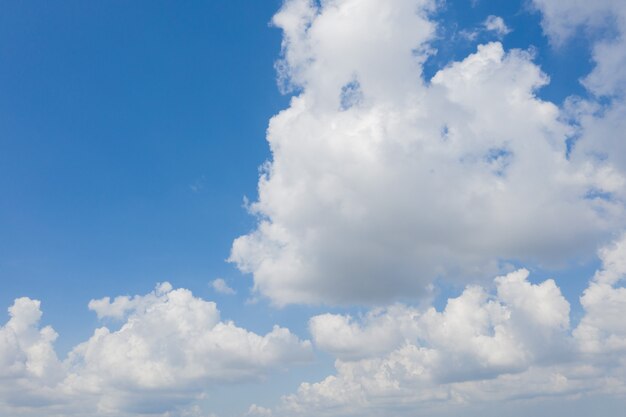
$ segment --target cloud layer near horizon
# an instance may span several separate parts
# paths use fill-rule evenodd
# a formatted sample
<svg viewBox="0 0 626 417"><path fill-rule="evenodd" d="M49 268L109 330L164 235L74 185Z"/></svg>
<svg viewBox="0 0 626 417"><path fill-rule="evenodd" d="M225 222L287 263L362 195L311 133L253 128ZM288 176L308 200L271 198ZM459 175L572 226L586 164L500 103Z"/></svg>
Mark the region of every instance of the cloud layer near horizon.
<svg viewBox="0 0 626 417"><path fill-rule="evenodd" d="M626 237L601 251L602 268L594 276L581 298L584 314L574 329L570 325L570 306L552 279L534 285L528 280L529 272L523 269L496 278L494 292L480 286L468 286L459 297L449 299L443 312L431 308L416 308L401 304L373 310L359 319L344 315L326 314L313 317L308 324L316 347L336 357L336 373L317 383L303 383L295 394L285 396L275 412L278 416L424 416L444 414L460 406L470 409L472 405L489 403L492 410L507 408L501 404L507 401L559 398L561 402L585 396L611 395L618 396L626 394L626 327L621 319L626 313L626 291L622 286L626 276Z"/></svg>
<svg viewBox="0 0 626 417"><path fill-rule="evenodd" d="M48 416L95 415L119 416L152 414L165 415L198 399L213 385L231 382L257 380L272 369L284 369L291 364L311 360L311 342L300 340L285 328L276 327L266 335L261 336L222 320L215 304L193 296L189 290L172 288L169 283L158 284L155 291L144 296L108 298L90 301L89 307L102 318L124 319L120 329L98 328L91 338L73 348L65 360L60 361L53 347L57 334L50 326L40 328L40 301L24 298L17 299L9 309L10 319L0 330L0 415L44 415Z"/></svg>
<svg viewBox="0 0 626 417"><path fill-rule="evenodd" d="M550 81L527 50L505 50L499 41L478 46L476 52L436 73L430 81L422 78L422 65L429 55L437 24L430 16L437 2L425 0L396 0L382 3L375 0L314 2L307 0L288 0L272 22L284 31L283 58L278 65L282 82L298 91L290 106L271 120L267 136L273 155L259 181L259 197L250 210L260 218L256 230L233 241L231 261L253 276L255 290L280 306L288 303L374 304L423 295L434 279L470 281L501 272L508 261L554 266L592 253L624 226L625 183L623 156L598 157L624 147L622 138L601 138L593 130L611 127L596 118L597 103L573 98L565 110L536 97L536 91ZM607 88L615 92L622 80L614 75ZM607 65L596 47L599 72ZM594 72L586 79L591 87L600 76ZM608 111L605 117L620 121Z"/></svg>
<svg viewBox="0 0 626 417"><path fill-rule="evenodd" d="M487 403L493 408L511 401L557 398L561 401L605 395L612 397L626 395L626 327L621 319L626 313L626 236L600 250L602 264L579 299L585 313L573 327L570 321L570 306L553 279L531 284L528 270L521 269L494 279L493 288L470 284L459 296L448 299L444 309L396 304L372 310L360 318L339 314L321 314L310 318L309 329L315 348L336 358L336 373L316 383L302 383L296 393L285 396L274 410L253 404L247 416L367 416L443 415L457 407L468 408ZM65 360L60 360L53 347L57 335L50 326L40 327L40 301L19 297L9 309L10 319L0 330L0 414L31 416L71 416L204 415L192 405L217 384L256 380L271 370L311 360L313 346L278 326L263 337L221 320L216 305L193 296L187 289L174 289L166 282L145 296L93 299L89 305L100 317L123 320L118 330L99 327L89 339L73 348Z"/></svg>

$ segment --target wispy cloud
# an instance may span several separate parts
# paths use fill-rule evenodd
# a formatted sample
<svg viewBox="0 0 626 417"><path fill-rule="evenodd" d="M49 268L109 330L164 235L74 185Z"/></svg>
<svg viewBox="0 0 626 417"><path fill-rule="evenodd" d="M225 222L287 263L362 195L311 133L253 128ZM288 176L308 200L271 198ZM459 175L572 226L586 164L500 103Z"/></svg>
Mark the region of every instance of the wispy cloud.
<svg viewBox="0 0 626 417"><path fill-rule="evenodd" d="M210 283L211 287L217 292L221 294L229 295L233 295L237 292L229 286L228 285L225 280L221 278L217 278Z"/></svg>
<svg viewBox="0 0 626 417"><path fill-rule="evenodd" d="M203 175L198 178L191 184L189 186L190 190L195 193L199 193L204 190L206 184L206 180L207 180L205 175Z"/></svg>
<svg viewBox="0 0 626 417"><path fill-rule="evenodd" d="M502 37L506 35L512 31L505 23L502 17L491 15L486 18L486 19L483 23L484 30L495 32L498 36Z"/></svg>

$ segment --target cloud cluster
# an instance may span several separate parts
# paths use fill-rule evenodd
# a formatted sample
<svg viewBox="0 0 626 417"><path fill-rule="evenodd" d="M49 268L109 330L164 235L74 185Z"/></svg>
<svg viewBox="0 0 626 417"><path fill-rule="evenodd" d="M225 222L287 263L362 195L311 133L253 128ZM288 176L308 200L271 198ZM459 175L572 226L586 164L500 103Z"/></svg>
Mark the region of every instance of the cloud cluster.
<svg viewBox="0 0 626 417"><path fill-rule="evenodd" d="M570 306L552 279L535 285L528 281L529 272L523 269L495 279L495 289L493 293L480 286L470 286L458 297L449 299L444 311L418 309L402 305L376 310L357 320L348 316L327 314L313 317L309 323L316 346L336 356L337 373L317 383L303 383L295 394L284 397L279 415L331 416L426 415L456 404L508 401L520 398L571 397L578 395L626 393L626 364L623 359L626 348L626 327L621 319L626 313L626 291L620 285L626 278L626 237L601 252L603 267L596 274L581 299L585 314L579 324L571 330L569 320Z"/></svg>
<svg viewBox="0 0 626 417"><path fill-rule="evenodd" d="M587 157L588 152L568 147L580 126L570 124L556 105L540 100L535 93L550 80L533 61L532 53L521 50L506 51L498 42L478 46L476 52L458 62L451 63L429 80L422 79L422 64L428 59L436 25L430 16L437 2L422 0L395 0L383 3L373 0L342 0L323 2L287 0L273 22L284 31L283 56L279 69L283 82L297 89L289 107L271 119L267 137L273 154L259 181L259 199L250 208L259 218L256 230L233 241L231 259L241 270L253 275L255 290L279 305L294 303L382 303L423 294L434 279L476 279L503 271L501 266L511 260L552 266L595 251L625 220L623 201L612 197L624 193L624 175L611 160Z"/></svg>
<svg viewBox="0 0 626 417"><path fill-rule="evenodd" d="M249 209L259 219L255 230L234 240L230 260L254 278L254 290L278 305L306 303L389 305L358 317L323 313L310 319L309 328L316 347L336 358L336 373L316 383L304 383L273 410L254 404L246 411L248 416L431 416L452 405L534 398L626 394L626 288L626 236L599 251L602 264L580 299L583 313L578 323L570 324L570 306L553 280L533 283L526 268L504 274L511 260L533 265L556 265L594 253L598 247L620 235L626 224L626 3L616 1L532 0L542 14L544 30L557 48L581 29L592 39L593 70L582 79L587 97L570 97L561 108L536 96L550 80L527 50L506 50L500 41L479 45L471 55L449 64L427 80L422 73L438 29L433 13L441 2L434 0L287 0L272 22L283 31L283 57L277 64L281 87L294 93L289 107L271 119L267 138L273 153L259 180L259 198ZM101 319L120 322L117 328L102 327L61 360L54 350L55 330L41 326L40 301L20 297L9 309L10 319L0 330L0 415L49 416L201 415L200 408L182 409L219 383L257 380L270 371L310 359L313 346L280 326L261 336L222 319L216 305L164 282L149 294L92 300L88 306ZM440 310L390 302L422 296L436 279L463 282L465 290ZM510 30L501 17L488 16L482 27L503 37ZM223 279L210 283L219 294L235 293ZM491 287L483 278L498 275Z"/></svg>
<svg viewBox="0 0 626 417"><path fill-rule="evenodd" d="M584 31L592 41L592 59L595 65L592 71L581 80L591 97L585 99L571 97L566 109L577 127L576 142L577 152L574 156L590 163L602 163L618 170L621 176L613 178L616 187L605 197L614 201L618 200L623 203L626 199L626 192L623 177L626 170L626 142L624 133L626 129L626 8L625 2L605 0L594 2L542 0L534 0L535 5L543 12L543 25L546 32L557 45L563 44L580 31Z"/></svg>
<svg viewBox="0 0 626 417"><path fill-rule="evenodd" d="M222 321L215 304L193 296L189 290L172 288L169 283L157 285L154 292L143 296L108 298L90 301L89 307L102 318L124 319L118 331L103 327L96 330L91 338L75 347L64 361L59 361L52 346L57 334L49 327L39 328L41 313L38 301L25 298L18 299L9 310L11 318L0 330L0 376L5 382L0 390L0 411L5 408L14 413L22 407L25 414L40 415L44 406L46 415L78 415L106 415L117 416L147 414L162 414L187 404L203 395L211 384L258 379L271 369L281 369L291 364L309 360L312 354L309 341L301 341L286 329L278 327L262 336L238 327L232 322Z"/></svg>

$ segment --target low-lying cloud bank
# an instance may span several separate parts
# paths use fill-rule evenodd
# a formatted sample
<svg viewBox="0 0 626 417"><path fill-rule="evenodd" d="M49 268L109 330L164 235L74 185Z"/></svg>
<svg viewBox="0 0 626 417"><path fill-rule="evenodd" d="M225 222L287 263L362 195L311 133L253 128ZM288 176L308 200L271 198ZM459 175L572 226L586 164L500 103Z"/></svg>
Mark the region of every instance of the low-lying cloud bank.
<svg viewBox="0 0 626 417"><path fill-rule="evenodd" d="M599 251L602 264L580 298L584 313L575 327L570 324L570 306L553 279L531 284L526 268L495 278L492 287L470 285L457 297L449 299L443 311L401 304L375 309L359 318L336 314L322 314L310 318L309 327L314 347L335 357L336 373L317 383L302 383L295 394L287 395L274 410L253 404L246 415L281 416L405 416L445 414L456 407L470 407L482 404L499 405L555 397L563 401L605 395L616 399L626 395L626 325L622 319L626 314L626 236ZM89 340L76 346L64 361L59 360L52 346L57 335L51 327L40 327L41 314L39 301L20 297L9 309L10 319L0 330L0 415L99 416L181 415L214 386L221 383L257 380L269 371L312 359L313 345L300 340L286 329L276 327L263 337L221 320L215 304L193 296L187 289L174 289L166 282L147 295L94 300L88 305L100 316L125 320L119 330L97 329Z"/></svg>
<svg viewBox="0 0 626 417"><path fill-rule="evenodd" d="M242 381L257 380L272 369L283 369L292 364L307 361L313 357L310 341L301 341L287 329L276 327L267 335L258 335L221 319L215 303L196 298L187 289L173 289L169 283L158 285L152 293L143 296L108 298L91 301L88 306L100 316L125 320L119 330L112 331L105 327L98 328L90 339L76 346L65 360L60 360L52 346L58 334L50 327L40 327L41 313L39 301L26 298L18 298L9 309L10 318L0 331L0 415L65 416L92 416L182 415L180 410L202 396L214 384Z"/></svg>
<svg viewBox="0 0 626 417"><path fill-rule="evenodd" d="M516 408L512 404L557 397L562 402L604 395L620 398L626 395L626 325L623 318L626 314L626 289L622 287L626 279L626 237L602 250L600 254L603 266L595 275L580 299L585 314L573 329L570 325L570 306L553 280L532 284L527 270L521 269L495 279L493 292L480 286L468 286L459 297L449 299L443 312L433 308L421 309L401 304L373 310L358 319L344 315L326 314L313 317L308 324L316 347L336 357L336 373L317 383L303 383L295 394L283 397L282 404L272 412L279 416L411 416L447 415L454 410L467 410L485 403L492 409Z"/></svg>

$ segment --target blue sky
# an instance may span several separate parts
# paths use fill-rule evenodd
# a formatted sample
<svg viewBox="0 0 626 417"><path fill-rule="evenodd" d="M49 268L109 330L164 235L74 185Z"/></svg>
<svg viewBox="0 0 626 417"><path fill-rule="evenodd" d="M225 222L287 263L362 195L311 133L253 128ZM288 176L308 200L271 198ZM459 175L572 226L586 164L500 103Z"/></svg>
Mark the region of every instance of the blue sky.
<svg viewBox="0 0 626 417"><path fill-rule="evenodd" d="M4 194L2 209L2 299L4 306L21 293L47 300L46 318L58 326L85 325L84 304L96 294L139 293L152 287L156 281L170 280L206 294L208 281L219 276L230 277L236 273L222 261L228 256L232 237L249 229L253 221L242 208L243 195L255 196L257 168L269 155L263 139L268 118L288 102L275 88L273 62L280 48L280 33L267 25L279 2L198 2L181 5L169 3L99 4L68 2L61 5L39 4L5 5L2 17L2 54L5 65L2 74L2 187Z"/></svg>
<svg viewBox="0 0 626 417"><path fill-rule="evenodd" d="M467 414L510 408L514 398L531 398L519 410L535 408L542 397L517 388L558 373L573 385L552 392L551 407L591 409L606 395L607 417L622 406L626 372L610 371L618 389L603 389L595 378L581 383L572 368L588 365L598 376L607 370L588 355L619 356L621 347L599 348L626 338L626 332L591 301L594 284L614 290L615 311L626 311L621 286L624 226L626 162L622 159L625 74L617 62L626 32L626 10L617 0L586 6L573 1L395 0L377 7L371 0L304 1L211 0L182 2L24 2L3 4L0 19L0 303L16 321L34 310L44 312L41 321L28 322L35 335L49 324L60 336L53 342L41 336L55 358L43 363L44 376L5 369L32 369L31 334L12 357L8 340L22 340L8 315L0 323L0 376L24 384L24 400L17 405L9 388L0 389L0 415L70 416L74 415L153 416L414 415L456 415L458 405L434 407L431 399L405 398L406 409L391 407L389 398L367 389L367 369L384 368L408 346L428 350L445 362L471 364L455 370L407 359L431 370L434 383L395 381L403 393L443 390L468 400ZM96 371L125 363L113 361L132 321L151 323L150 312L175 305L175 292L151 292L164 281L194 294L184 302L199 307L191 316L214 320L199 300L215 301L225 327L231 319L248 341L260 336L272 354L251 347L240 358L236 348L202 351L209 371L192 377L162 352L160 339L146 339L156 353L143 362L166 363L171 377L156 388L121 372L110 380ZM434 336L436 319L450 326L462 319L442 311L454 299L465 317L483 314L490 337L505 331L486 354L452 349L459 341ZM498 378L519 378L517 385L490 398L457 387L455 378L507 386ZM68 375L96 382L91 393L105 399L96 411L66 392L77 389ZM115 338L97 359L76 348L83 342L97 346L94 330L106 325ZM363 388L364 404L327 395L349 386ZM359 99L349 106L337 105L343 85L357 85ZM222 294L210 284L221 277L236 294ZM349 381L335 361L366 377ZM487 298L475 304L468 288L483 288ZM496 303L514 319L506 324L492 308ZM279 90L281 78L296 87L286 93ZM303 382L321 382L309 391L297 391ZM489 18L501 18L501 29L488 27ZM274 336L273 325L280 325L289 335ZM529 328L546 339L539 342L526 333ZM90 311L89 302L112 297ZM251 376L237 374L238 366L249 367ZM526 306L546 314L537 320ZM128 393L115 384L129 380ZM565 363L551 359L559 355L573 359ZM426 314L432 304L441 316ZM153 409L143 404L159 397ZM524 347L517 357L512 346Z"/></svg>

